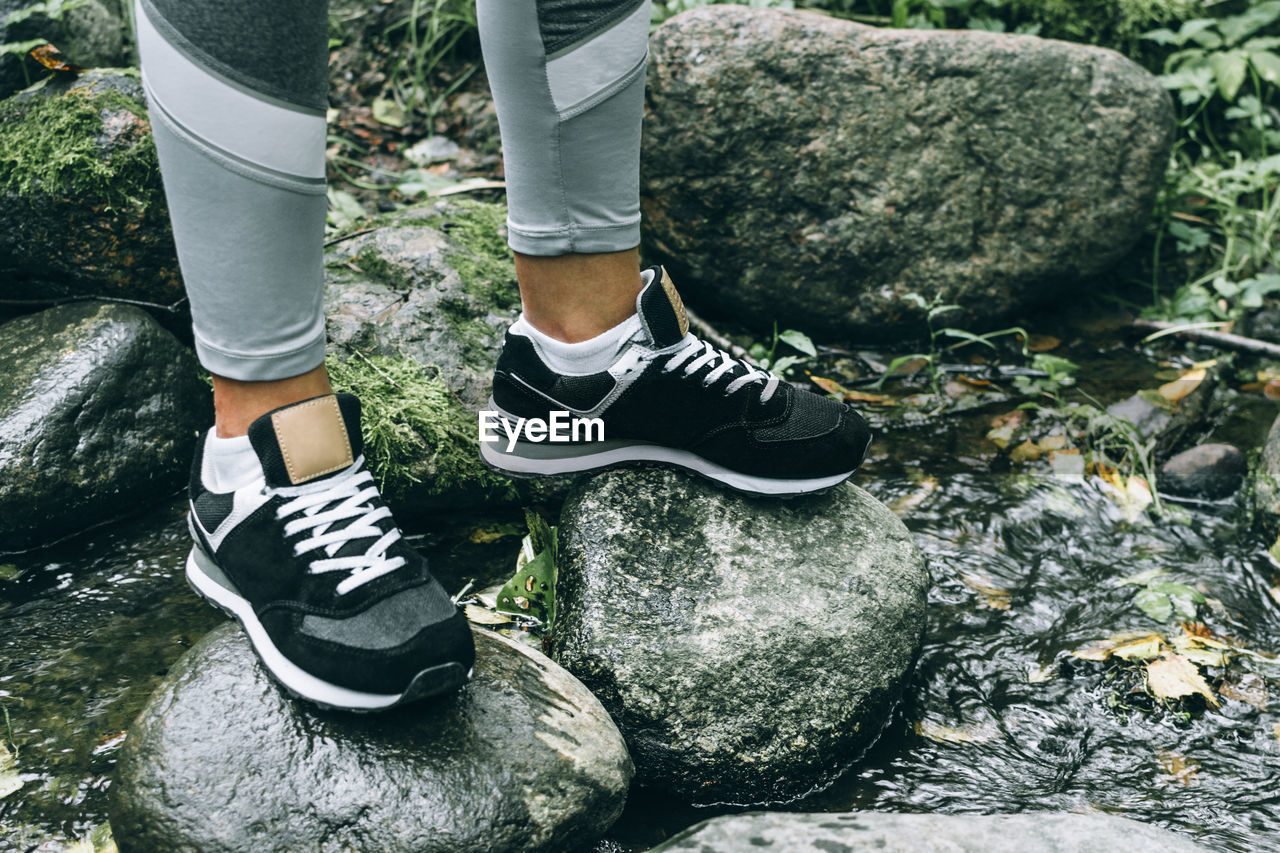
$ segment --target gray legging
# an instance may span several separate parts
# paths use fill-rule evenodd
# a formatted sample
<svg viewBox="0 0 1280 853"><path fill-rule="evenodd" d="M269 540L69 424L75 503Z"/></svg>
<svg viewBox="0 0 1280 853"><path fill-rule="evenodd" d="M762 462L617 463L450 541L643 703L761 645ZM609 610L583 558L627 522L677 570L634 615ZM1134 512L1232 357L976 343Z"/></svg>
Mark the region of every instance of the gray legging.
<svg viewBox="0 0 1280 853"><path fill-rule="evenodd" d="M327 44L327 0L137 0L137 26L144 81L182 271L191 304L197 354L208 371L237 380L267 380L295 376L324 361L322 242L326 210L324 170ZM506 167L510 247L531 256L620 251L639 245L638 170L650 0L476 0L483 54L499 118Z"/></svg>

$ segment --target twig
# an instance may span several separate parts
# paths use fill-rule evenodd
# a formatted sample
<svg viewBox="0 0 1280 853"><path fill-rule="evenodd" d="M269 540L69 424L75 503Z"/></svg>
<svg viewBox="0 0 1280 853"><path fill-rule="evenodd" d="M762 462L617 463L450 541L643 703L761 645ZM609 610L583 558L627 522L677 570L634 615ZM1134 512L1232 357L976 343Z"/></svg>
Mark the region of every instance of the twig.
<svg viewBox="0 0 1280 853"><path fill-rule="evenodd" d="M325 248L347 240L373 232L377 228L366 228L337 237L329 240L324 243Z"/></svg>
<svg viewBox="0 0 1280 853"><path fill-rule="evenodd" d="M1132 323L1133 328L1149 332L1167 332L1221 348L1252 353L1280 359L1280 345L1256 339L1223 332L1193 328L1179 328L1177 324L1136 318Z"/></svg>
<svg viewBox="0 0 1280 853"><path fill-rule="evenodd" d="M728 352L736 358L760 368L759 362L750 356L745 349L737 345L716 330L692 310L685 306L685 313L690 324L698 327L702 332L704 337L717 347Z"/></svg>
<svg viewBox="0 0 1280 853"><path fill-rule="evenodd" d="M86 294L48 299L0 299L0 305L25 306L37 307L39 306L50 307L84 301L96 301L123 304L163 311L176 314L179 308L186 300L185 296L174 303L167 305L138 300L100 295L90 295Z"/></svg>

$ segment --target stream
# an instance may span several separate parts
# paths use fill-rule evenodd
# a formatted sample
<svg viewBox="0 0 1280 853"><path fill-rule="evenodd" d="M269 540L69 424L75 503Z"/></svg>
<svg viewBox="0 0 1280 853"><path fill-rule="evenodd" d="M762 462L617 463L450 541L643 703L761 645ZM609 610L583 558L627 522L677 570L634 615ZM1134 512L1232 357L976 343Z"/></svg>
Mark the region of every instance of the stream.
<svg viewBox="0 0 1280 853"><path fill-rule="evenodd" d="M1231 667L1246 699L1222 699L1218 709L1188 701L1185 712L1162 707L1123 666L1074 658L1071 652L1119 632L1179 632L1176 622L1157 623L1134 605L1136 587L1121 580L1157 568L1216 602L1207 623L1256 651L1280 652L1280 609L1269 593L1279 574L1259 536L1248 529L1244 493L1223 503L1182 505L1131 522L1094 479L1055 479L1046 466L994 466L995 448L983 439L992 417L1014 407L1008 403L880 436L858 483L899 512L930 560L934 580L926 642L911 684L877 744L833 786L786 808L807 811L864 809L943 812L1104 811L1164 826L1220 851L1280 849L1280 666L1258 663ZM144 514L41 551L0 558L0 703L7 715L21 787L0 800L0 849L59 848L105 822L112 766L129 724L171 663L223 617L188 590L180 572L188 545L181 497ZM520 540L515 536L478 544L472 532L520 522L514 512L430 520L430 531L417 539L447 589L484 588L509 577ZM641 851L724 809L695 809L639 788L598 853ZM1154 359L1095 341L1071 349L1087 390L1107 402L1156 384ZM1258 448L1275 413L1274 402L1228 391L1228 406L1210 427L1212 438Z"/></svg>

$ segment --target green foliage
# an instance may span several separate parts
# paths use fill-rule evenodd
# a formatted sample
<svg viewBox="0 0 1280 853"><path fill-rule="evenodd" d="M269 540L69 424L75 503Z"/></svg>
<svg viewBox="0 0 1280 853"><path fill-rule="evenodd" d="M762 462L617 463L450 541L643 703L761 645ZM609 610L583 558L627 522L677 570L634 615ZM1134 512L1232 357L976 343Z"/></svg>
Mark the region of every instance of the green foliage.
<svg viewBox="0 0 1280 853"><path fill-rule="evenodd" d="M798 330L790 329L779 332L775 322L771 344L767 347L762 343L754 343L747 352L766 370L781 376L785 375L786 371L809 362L817 355L816 347L808 336ZM783 344L801 355L790 354L778 355L779 344Z"/></svg>
<svg viewBox="0 0 1280 853"><path fill-rule="evenodd" d="M4 19L4 26L8 28L19 24L35 16L39 16L49 23L57 24L58 33L16 42L0 43L0 55L21 55L48 42L59 40L48 36L52 35L63 36L63 21L67 12L87 4L88 0L43 0L25 7L11 11ZM28 76L27 83L31 82Z"/></svg>
<svg viewBox="0 0 1280 853"><path fill-rule="evenodd" d="M519 298L513 257L506 241L505 232L507 209L504 205L466 199L456 202L456 211L449 216L430 220L429 224L444 231L451 239L469 251L450 255L446 259L458 272L468 293L497 308L508 308L518 304Z"/></svg>
<svg viewBox="0 0 1280 853"><path fill-rule="evenodd" d="M1013 327L981 334L977 334L955 327L938 327L937 322L940 317L962 309L959 305L944 303L940 295L936 295L928 302L919 294L913 292L902 295L904 299L924 311L929 338L929 348L927 352L905 354L894 359L874 387L879 389L901 366L922 359L929 374L930 384L935 397L942 398L941 379L942 375L938 368L940 356L945 352L951 352L976 343L993 350L997 347L993 342L1000 337L1019 335L1023 341L1023 356L1031 356L1024 343L1030 338L1022 327ZM957 341L944 349L939 343L944 339L953 339Z"/></svg>
<svg viewBox="0 0 1280 853"><path fill-rule="evenodd" d="M419 107L431 118L439 111L445 99L465 83L479 65L471 61L442 89L435 85L436 72L443 63L460 59L460 46L476 39L477 27L475 0L414 0L407 16L390 25L385 33L388 40L399 43L395 62L389 70L384 102L392 102L403 114Z"/></svg>
<svg viewBox="0 0 1280 853"><path fill-rule="evenodd" d="M1276 235L1280 227L1280 151L1280 34L1280 0L1249 4L1240 14L1189 20L1176 30L1165 28L1149 31L1144 38L1167 49L1161 80L1177 97L1182 131L1157 208L1152 276L1153 308L1147 313L1184 320L1232 319L1262 304L1263 297L1280 291L1272 273L1280 258ZM1197 273L1170 296L1161 293L1161 257L1171 241L1175 256L1182 256Z"/></svg>
<svg viewBox="0 0 1280 853"><path fill-rule="evenodd" d="M334 390L356 394L362 399L365 454L385 493L392 498L402 497L412 485L422 483L429 494L443 494L465 484L513 491L510 482L486 469L479 461L475 421L442 381L412 360L354 354L351 358L328 357L326 364Z"/></svg>
<svg viewBox="0 0 1280 853"><path fill-rule="evenodd" d="M1159 622L1165 622L1175 615L1179 621L1192 621L1196 619L1198 605L1206 604L1206 599L1202 594L1185 584L1161 581L1153 581L1135 595L1134 604L1149 617Z"/></svg>
<svg viewBox="0 0 1280 853"><path fill-rule="evenodd" d="M82 88L61 94L0 102L0 192L27 194L41 192L52 195L63 194L81 199L87 204L102 204L112 209L133 205L163 204L154 144L149 134L139 134L132 144L119 146L105 159L96 140L103 132L104 117L110 112L125 111L144 118L141 107L127 96L110 89L94 92Z"/></svg>
<svg viewBox="0 0 1280 853"><path fill-rule="evenodd" d="M529 534L523 539L515 574L502 588L496 596L496 609L501 612L536 620L546 636L552 632L556 616L556 589L558 550L557 528L549 525L539 514L526 508L525 513Z"/></svg>

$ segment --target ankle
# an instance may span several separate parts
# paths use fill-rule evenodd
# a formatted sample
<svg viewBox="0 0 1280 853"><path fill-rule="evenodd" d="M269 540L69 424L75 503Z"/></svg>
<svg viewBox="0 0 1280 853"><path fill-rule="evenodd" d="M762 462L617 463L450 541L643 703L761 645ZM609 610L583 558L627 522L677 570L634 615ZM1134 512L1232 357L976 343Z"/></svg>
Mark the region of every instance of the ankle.
<svg viewBox="0 0 1280 853"><path fill-rule="evenodd" d="M616 253L546 257L515 255L524 315L527 323L544 335L566 343L577 343L594 338L614 328L636 313L636 299L644 284L636 250Z"/></svg>
<svg viewBox="0 0 1280 853"><path fill-rule="evenodd" d="M279 380L255 381L236 380L213 375L216 435L221 438L231 438L246 435L250 424L259 417L277 408L333 392L323 364L306 373Z"/></svg>

